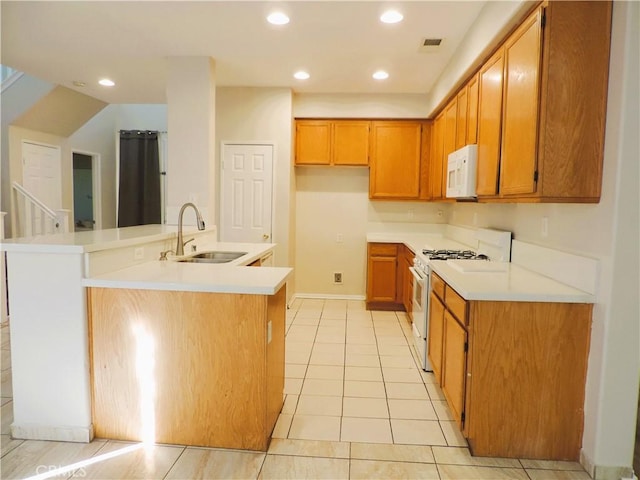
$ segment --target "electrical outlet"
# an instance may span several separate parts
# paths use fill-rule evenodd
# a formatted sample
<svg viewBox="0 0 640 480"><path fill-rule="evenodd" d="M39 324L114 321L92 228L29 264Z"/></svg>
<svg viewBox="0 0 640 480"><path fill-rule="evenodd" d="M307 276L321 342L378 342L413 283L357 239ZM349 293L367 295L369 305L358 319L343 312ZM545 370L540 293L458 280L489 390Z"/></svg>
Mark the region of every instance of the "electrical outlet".
<svg viewBox="0 0 640 480"><path fill-rule="evenodd" d="M336 236L336 243L343 243L344 239L343 238L343 234L339 233Z"/></svg>
<svg viewBox="0 0 640 480"><path fill-rule="evenodd" d="M136 260L140 260L144 259L144 247L138 247L134 249L134 259Z"/></svg>
<svg viewBox="0 0 640 480"><path fill-rule="evenodd" d="M408 219L413 219L414 217L414 211L413 209L409 209L407 213Z"/></svg>
<svg viewBox="0 0 640 480"><path fill-rule="evenodd" d="M337 284L341 284L342 282L342 273L340 272L334 272L334 283Z"/></svg>

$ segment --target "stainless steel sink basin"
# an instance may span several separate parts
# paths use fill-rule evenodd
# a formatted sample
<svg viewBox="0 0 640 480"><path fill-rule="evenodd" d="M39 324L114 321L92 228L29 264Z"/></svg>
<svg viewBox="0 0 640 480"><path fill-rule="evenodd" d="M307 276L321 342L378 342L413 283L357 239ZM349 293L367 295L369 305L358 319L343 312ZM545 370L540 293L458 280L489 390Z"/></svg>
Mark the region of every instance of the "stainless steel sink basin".
<svg viewBox="0 0 640 480"><path fill-rule="evenodd" d="M178 260L179 262L200 263L227 263L237 259L246 254L248 252L237 252L215 251L211 251L209 252L204 252L190 256L190 257Z"/></svg>

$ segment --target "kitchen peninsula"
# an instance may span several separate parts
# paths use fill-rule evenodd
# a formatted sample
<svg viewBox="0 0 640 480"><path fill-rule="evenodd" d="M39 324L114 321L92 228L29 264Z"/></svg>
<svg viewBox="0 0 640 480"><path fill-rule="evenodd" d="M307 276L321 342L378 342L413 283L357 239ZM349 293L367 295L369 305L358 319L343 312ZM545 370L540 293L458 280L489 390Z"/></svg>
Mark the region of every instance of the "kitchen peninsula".
<svg viewBox="0 0 640 480"><path fill-rule="evenodd" d="M284 371L284 349L285 285L292 268L244 267L272 253L275 244L232 244L215 242L215 230L185 233L185 239L192 238L197 251L218 250L247 252L236 260L223 265L186 263L160 260L160 252L175 248L176 228L156 225L9 240L0 247L7 253L12 339L12 360L14 395L14 422L11 429L14 438L87 442L96 434L112 438L264 450L281 406ZM185 437L189 431L209 434L208 438ZM111 427L129 427L118 431L101 429L105 421ZM179 396L167 392L188 392ZM104 410L106 404L118 410ZM217 423L228 420L227 427Z"/></svg>

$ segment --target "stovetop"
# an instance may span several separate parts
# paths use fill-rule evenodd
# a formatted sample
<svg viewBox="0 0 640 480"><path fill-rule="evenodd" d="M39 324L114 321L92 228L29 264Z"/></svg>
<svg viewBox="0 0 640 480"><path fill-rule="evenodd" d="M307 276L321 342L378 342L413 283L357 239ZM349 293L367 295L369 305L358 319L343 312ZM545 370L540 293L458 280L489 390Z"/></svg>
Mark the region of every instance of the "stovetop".
<svg viewBox="0 0 640 480"><path fill-rule="evenodd" d="M478 254L471 250L451 250L447 249L437 250L425 249L421 252L430 260L443 260L460 259L483 260L489 260L488 256L483 254Z"/></svg>

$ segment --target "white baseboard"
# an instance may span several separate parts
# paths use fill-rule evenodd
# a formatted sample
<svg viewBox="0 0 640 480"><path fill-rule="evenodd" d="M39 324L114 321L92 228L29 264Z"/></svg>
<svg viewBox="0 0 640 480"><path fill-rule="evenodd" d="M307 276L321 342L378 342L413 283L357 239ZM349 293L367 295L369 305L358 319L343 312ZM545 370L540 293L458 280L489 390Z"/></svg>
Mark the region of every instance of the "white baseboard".
<svg viewBox="0 0 640 480"><path fill-rule="evenodd" d="M593 480L624 480L638 478L634 476L633 467L596 465L590 457L581 449L580 456L580 463Z"/></svg>
<svg viewBox="0 0 640 480"><path fill-rule="evenodd" d="M85 443L90 443L94 437L93 425L86 427L64 427L24 424L20 425L15 423L11 425L11 435L14 439L59 441Z"/></svg>
<svg viewBox="0 0 640 480"><path fill-rule="evenodd" d="M295 293L292 298L292 302L296 299L318 299L341 300L346 300L363 301L366 297L363 295L349 295L327 294L303 293Z"/></svg>

